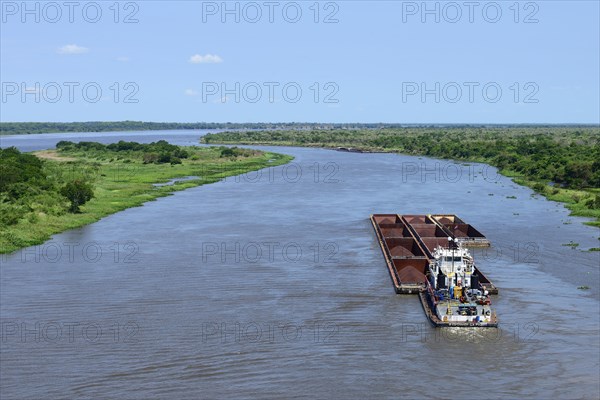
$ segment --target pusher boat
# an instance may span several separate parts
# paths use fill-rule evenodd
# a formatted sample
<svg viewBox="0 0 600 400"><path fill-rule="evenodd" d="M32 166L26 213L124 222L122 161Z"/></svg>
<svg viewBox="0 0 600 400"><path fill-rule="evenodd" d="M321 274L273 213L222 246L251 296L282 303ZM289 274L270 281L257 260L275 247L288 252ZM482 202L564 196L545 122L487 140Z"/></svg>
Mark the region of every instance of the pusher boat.
<svg viewBox="0 0 600 400"><path fill-rule="evenodd" d="M429 319L435 326L463 326L496 327L498 323L496 314L491 307L491 301L488 291L480 285L478 276L475 272L474 260L467 249L462 247L461 243L449 237L449 244L447 248L437 246L432 253L433 259L428 265L426 288L420 293L421 301Z"/></svg>

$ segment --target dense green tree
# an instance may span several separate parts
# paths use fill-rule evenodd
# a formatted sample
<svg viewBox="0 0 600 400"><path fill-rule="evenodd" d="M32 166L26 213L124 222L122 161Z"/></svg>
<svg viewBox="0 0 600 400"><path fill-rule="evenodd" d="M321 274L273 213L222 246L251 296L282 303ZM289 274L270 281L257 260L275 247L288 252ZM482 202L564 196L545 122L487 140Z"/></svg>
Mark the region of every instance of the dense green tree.
<svg viewBox="0 0 600 400"><path fill-rule="evenodd" d="M46 185L46 176L43 170L43 162L38 158L29 154L24 154L14 147L5 149L0 149L0 193L6 194L10 198L17 199L28 193L28 188L33 188Z"/></svg>
<svg viewBox="0 0 600 400"><path fill-rule="evenodd" d="M80 212L80 206L84 204L90 200L94 197L93 189L90 184L80 180L75 180L67 183L59 192L68 199L71 203L69 211L73 213L77 213Z"/></svg>

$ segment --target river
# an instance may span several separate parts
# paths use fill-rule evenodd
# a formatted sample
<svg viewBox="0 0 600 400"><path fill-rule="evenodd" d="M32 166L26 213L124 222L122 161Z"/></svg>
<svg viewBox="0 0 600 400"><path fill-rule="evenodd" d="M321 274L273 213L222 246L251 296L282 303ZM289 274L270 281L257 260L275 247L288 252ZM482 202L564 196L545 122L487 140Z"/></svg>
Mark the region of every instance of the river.
<svg viewBox="0 0 600 400"><path fill-rule="evenodd" d="M598 245L599 229L583 225L584 218L570 217L562 205L537 196L486 166L392 154L360 154L308 148L258 147L294 155L293 163L183 191L109 216L96 223L53 236L48 242L1 257L0 277L1 347L0 395L3 399L32 398L386 398L600 398L600 253L584 251ZM429 325L417 297L396 295L368 217L373 213L453 213L472 224L491 240L493 248L474 251L475 261L501 291L493 300L501 324L498 330L435 329ZM24 151L51 148L60 140L115 142L119 140L153 141L163 139L182 145L196 144L204 131L168 131L29 135L0 138L1 147L16 146ZM580 247L563 246L571 241Z"/></svg>

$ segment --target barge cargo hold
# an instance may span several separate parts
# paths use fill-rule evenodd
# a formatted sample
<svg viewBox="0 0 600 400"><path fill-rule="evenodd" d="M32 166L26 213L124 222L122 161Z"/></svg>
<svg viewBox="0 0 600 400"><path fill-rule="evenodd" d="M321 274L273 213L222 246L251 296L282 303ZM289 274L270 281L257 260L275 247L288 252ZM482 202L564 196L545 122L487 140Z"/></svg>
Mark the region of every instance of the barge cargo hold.
<svg viewBox="0 0 600 400"><path fill-rule="evenodd" d="M475 228L454 215L419 215L375 214L370 217L396 292L400 294L417 294L430 321L437 326L497 326L496 314L491 314L489 294L498 294L498 289L475 265L466 247L483 247L490 246L490 242ZM433 276L431 272L443 270L445 275L441 277ZM455 266L453 255L455 251L460 255ZM452 260L450 264L444 261Z"/></svg>
<svg viewBox="0 0 600 400"><path fill-rule="evenodd" d="M370 217L380 244L396 292L400 294L415 294L425 287L425 276L429 262L433 261L433 253L438 245L445 248L449 246L448 237L457 238L452 231L444 229L444 225L438 222L437 217L449 217L445 215L408 215L386 214L375 214ZM460 232L476 232L477 236L474 241L468 236L461 235L457 240L465 247L469 247L475 243L475 247L490 246L489 241L478 231L470 225L463 222L453 215L462 225ZM481 286L491 294L498 294L498 289L476 265L474 274L478 275Z"/></svg>

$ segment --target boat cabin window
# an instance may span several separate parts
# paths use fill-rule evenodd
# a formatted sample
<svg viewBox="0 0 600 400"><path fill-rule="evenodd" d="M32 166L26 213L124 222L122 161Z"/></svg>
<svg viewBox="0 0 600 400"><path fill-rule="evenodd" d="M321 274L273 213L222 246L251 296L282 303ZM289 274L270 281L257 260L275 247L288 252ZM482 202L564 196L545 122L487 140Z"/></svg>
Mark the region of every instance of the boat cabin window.
<svg viewBox="0 0 600 400"><path fill-rule="evenodd" d="M453 256L446 256L445 259L446 262L453 262L451 261L458 262L462 262L462 258L459 256L451 257Z"/></svg>

